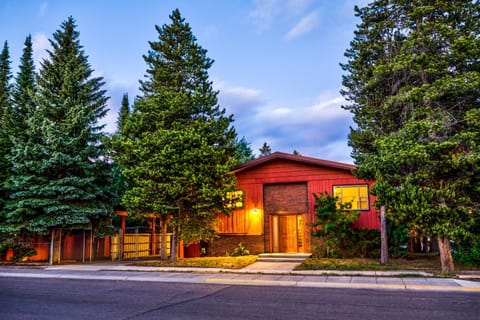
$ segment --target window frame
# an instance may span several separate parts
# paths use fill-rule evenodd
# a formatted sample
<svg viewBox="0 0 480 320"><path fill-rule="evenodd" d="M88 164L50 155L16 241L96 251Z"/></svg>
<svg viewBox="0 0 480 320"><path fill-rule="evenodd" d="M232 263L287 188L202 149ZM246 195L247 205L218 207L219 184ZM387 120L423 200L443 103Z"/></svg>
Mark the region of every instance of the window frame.
<svg viewBox="0 0 480 320"><path fill-rule="evenodd" d="M366 199L366 207L364 208L354 208L348 209L346 208L342 210L347 211L353 210L358 211L370 211L370 197L369 186L366 182L365 184L344 184L332 185L332 192L335 198L336 197L335 190L337 188L346 188L357 187L358 191L357 192L357 202L362 203L361 199L364 198ZM367 192L365 197L360 195L360 191L362 187L365 187ZM338 196L339 200L338 203L344 203L342 198Z"/></svg>

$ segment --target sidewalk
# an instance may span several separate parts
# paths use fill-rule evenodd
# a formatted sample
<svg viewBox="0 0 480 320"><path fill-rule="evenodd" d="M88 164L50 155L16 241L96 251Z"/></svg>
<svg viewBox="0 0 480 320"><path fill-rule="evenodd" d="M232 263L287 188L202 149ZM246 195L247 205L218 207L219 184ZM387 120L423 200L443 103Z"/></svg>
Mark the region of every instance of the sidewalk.
<svg viewBox="0 0 480 320"><path fill-rule="evenodd" d="M422 272L402 271L334 271L323 270L311 271L293 271L297 263L283 262L257 262L245 268L239 270L206 268L160 267L131 266L128 262L109 262L107 263L78 264L46 266L42 269L37 269L25 267L0 267L0 277L20 277L103 280L164 282L201 283L233 285L274 286L285 286L331 288L374 289L403 290L422 290L461 291L480 292L480 282L449 278L435 278L430 274Z"/></svg>

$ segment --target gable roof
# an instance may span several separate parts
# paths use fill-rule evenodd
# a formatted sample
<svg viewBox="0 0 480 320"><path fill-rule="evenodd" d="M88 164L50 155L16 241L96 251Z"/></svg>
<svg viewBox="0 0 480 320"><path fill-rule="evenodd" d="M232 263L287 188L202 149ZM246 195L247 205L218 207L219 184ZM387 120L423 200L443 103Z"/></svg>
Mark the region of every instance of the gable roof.
<svg viewBox="0 0 480 320"><path fill-rule="evenodd" d="M232 172L235 173L243 171L260 165L269 162L277 160L283 160L301 163L332 168L345 170L350 172L357 167L355 165L326 160L315 158L298 155L291 154L280 152L275 152L268 155L264 156L258 158L244 163L233 168Z"/></svg>

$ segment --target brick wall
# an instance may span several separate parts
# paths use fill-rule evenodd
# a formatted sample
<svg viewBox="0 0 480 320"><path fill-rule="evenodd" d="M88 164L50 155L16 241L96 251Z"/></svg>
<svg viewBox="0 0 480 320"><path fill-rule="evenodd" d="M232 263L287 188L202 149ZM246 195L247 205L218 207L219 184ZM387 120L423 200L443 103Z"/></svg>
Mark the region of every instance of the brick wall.
<svg viewBox="0 0 480 320"><path fill-rule="evenodd" d="M264 239L263 235L222 235L221 238L216 239L209 243L208 242L207 251L208 256L225 256L227 252L230 254L241 242L245 248L249 250L251 254L257 254L265 252L264 247Z"/></svg>
<svg viewBox="0 0 480 320"><path fill-rule="evenodd" d="M289 183L287 184L280 184L264 185L264 209L266 214L286 214L288 213L293 214L304 213L308 212L307 183Z"/></svg>
<svg viewBox="0 0 480 320"><path fill-rule="evenodd" d="M300 214L309 212L308 198L307 193L307 183L284 183L282 184L272 184L264 185L263 191L264 213L265 214L264 221L264 231L266 235L266 252L270 251L271 243L270 245L271 215Z"/></svg>

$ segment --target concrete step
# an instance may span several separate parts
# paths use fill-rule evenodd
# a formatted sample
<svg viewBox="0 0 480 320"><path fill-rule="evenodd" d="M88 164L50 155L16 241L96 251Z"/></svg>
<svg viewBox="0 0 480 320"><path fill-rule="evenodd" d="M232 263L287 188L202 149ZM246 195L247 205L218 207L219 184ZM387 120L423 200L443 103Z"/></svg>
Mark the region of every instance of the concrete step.
<svg viewBox="0 0 480 320"><path fill-rule="evenodd" d="M302 262L309 258L311 255L311 253L263 253L258 255L257 262Z"/></svg>

